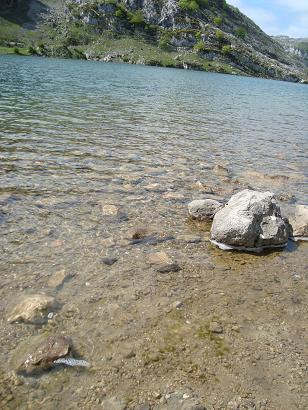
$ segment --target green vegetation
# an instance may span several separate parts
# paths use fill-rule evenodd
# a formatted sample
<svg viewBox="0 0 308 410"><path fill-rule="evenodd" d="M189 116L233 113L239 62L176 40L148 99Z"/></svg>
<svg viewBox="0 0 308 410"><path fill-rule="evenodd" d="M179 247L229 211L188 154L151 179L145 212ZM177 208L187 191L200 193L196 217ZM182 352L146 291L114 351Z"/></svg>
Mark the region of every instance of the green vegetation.
<svg viewBox="0 0 308 410"><path fill-rule="evenodd" d="M303 52L306 53L308 53L308 42L301 42L297 44L297 49L298 49Z"/></svg>
<svg viewBox="0 0 308 410"><path fill-rule="evenodd" d="M140 25L145 24L144 18L142 10L137 10L136 12L132 13L129 14L129 22L132 24L136 25Z"/></svg>
<svg viewBox="0 0 308 410"><path fill-rule="evenodd" d="M245 27L240 26L242 27L239 27L234 30L234 34L239 38L244 39L246 36L247 32L245 28Z"/></svg>
<svg viewBox="0 0 308 410"><path fill-rule="evenodd" d="M217 26L221 26L221 25L223 22L223 18L220 16L216 17L213 19L214 24Z"/></svg>
<svg viewBox="0 0 308 410"><path fill-rule="evenodd" d="M215 36L218 41L222 43L223 41L224 43L225 38L224 33L220 30L216 30L215 35Z"/></svg>
<svg viewBox="0 0 308 410"><path fill-rule="evenodd" d="M199 8L203 8L208 6L209 2L206 0L179 0L179 5L181 9L186 10L191 12L195 12L199 10Z"/></svg>
<svg viewBox="0 0 308 410"><path fill-rule="evenodd" d="M198 53L202 53L201 54L205 52L206 51L206 47L203 41L198 41L195 45L194 47L194 51Z"/></svg>
<svg viewBox="0 0 308 410"><path fill-rule="evenodd" d="M225 54L230 54L232 52L232 48L231 45L224 45L221 50L222 50L222 53Z"/></svg>
<svg viewBox="0 0 308 410"><path fill-rule="evenodd" d="M0 46L0 55L3 54L17 54L16 51L17 49L19 55L26 55L24 56L30 55L27 48L8 47L4 47Z"/></svg>

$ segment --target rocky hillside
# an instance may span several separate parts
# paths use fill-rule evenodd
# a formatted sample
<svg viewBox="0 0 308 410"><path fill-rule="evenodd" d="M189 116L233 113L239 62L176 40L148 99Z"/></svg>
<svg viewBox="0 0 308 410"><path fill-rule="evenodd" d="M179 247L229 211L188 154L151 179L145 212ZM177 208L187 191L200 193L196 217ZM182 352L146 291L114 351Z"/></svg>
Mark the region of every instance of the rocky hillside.
<svg viewBox="0 0 308 410"><path fill-rule="evenodd" d="M40 54L85 57L91 59L101 59L107 61L118 61L199 69L249 75L293 81L303 81L305 77L303 67L299 60L285 50L281 44L266 34L252 21L235 8L229 5L223 0L72 0L56 0L48 2L50 7L45 15L44 24L39 28L44 41L36 51ZM13 3L22 3L26 0L4 0ZM39 3L39 0L31 0L28 4Z"/></svg>
<svg viewBox="0 0 308 410"><path fill-rule="evenodd" d="M291 38L287 36L276 36L272 38L281 44L286 52L291 54L291 55L295 56L303 63L308 67L308 38Z"/></svg>

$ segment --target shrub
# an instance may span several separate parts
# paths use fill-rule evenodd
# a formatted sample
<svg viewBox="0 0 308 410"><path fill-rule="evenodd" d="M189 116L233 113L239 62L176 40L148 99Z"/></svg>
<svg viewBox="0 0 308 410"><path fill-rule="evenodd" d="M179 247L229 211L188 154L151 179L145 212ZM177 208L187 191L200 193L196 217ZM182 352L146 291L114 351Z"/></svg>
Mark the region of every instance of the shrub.
<svg viewBox="0 0 308 410"><path fill-rule="evenodd" d="M197 11L199 8L203 8L208 6L209 3L208 0L180 0L179 3L180 8L184 10L187 10L193 12Z"/></svg>
<svg viewBox="0 0 308 410"><path fill-rule="evenodd" d="M218 16L214 18L213 21L216 26L220 26L222 24L223 20L224 19L220 16Z"/></svg>
<svg viewBox="0 0 308 410"><path fill-rule="evenodd" d="M124 18L125 16L124 12L119 8L115 11L115 16L119 18Z"/></svg>
<svg viewBox="0 0 308 410"><path fill-rule="evenodd" d="M165 31L160 37L159 42L159 46L161 49L165 49L165 50L169 48L169 43L173 35L172 31Z"/></svg>
<svg viewBox="0 0 308 410"><path fill-rule="evenodd" d="M224 33L220 30L216 30L215 35L216 39L220 42L223 42L225 38L224 35Z"/></svg>
<svg viewBox="0 0 308 410"><path fill-rule="evenodd" d="M245 28L243 27L239 27L234 30L234 34L238 37L243 39L245 38L247 33Z"/></svg>
<svg viewBox="0 0 308 410"><path fill-rule="evenodd" d="M230 54L232 51L232 47L229 45L224 45L222 48L222 53L225 54Z"/></svg>
<svg viewBox="0 0 308 410"><path fill-rule="evenodd" d="M197 31L195 34L195 38L198 40L201 40L202 36L202 32L201 31Z"/></svg>
<svg viewBox="0 0 308 410"><path fill-rule="evenodd" d="M198 53L202 53L206 51L206 47L204 43L205 42L200 41L196 43L194 47L194 51Z"/></svg>
<svg viewBox="0 0 308 410"><path fill-rule="evenodd" d="M138 10L135 12L130 14L129 20L131 24L138 25L144 24L144 18L142 10Z"/></svg>
<svg viewBox="0 0 308 410"><path fill-rule="evenodd" d="M197 1L195 0L180 0L179 3L179 5L181 9L190 11L194 12L198 10L199 9L199 5Z"/></svg>
<svg viewBox="0 0 308 410"><path fill-rule="evenodd" d="M27 50L27 52L31 55L35 55L36 54L36 50L31 46L29 46Z"/></svg>
<svg viewBox="0 0 308 410"><path fill-rule="evenodd" d="M20 51L18 47L14 47L13 49L13 53L17 55L20 55Z"/></svg>

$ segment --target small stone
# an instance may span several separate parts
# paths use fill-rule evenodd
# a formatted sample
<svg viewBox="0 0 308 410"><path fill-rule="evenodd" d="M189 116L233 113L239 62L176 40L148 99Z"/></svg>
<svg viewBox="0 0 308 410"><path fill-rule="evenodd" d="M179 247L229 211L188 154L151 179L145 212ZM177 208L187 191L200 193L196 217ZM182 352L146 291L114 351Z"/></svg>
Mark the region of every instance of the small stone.
<svg viewBox="0 0 308 410"><path fill-rule="evenodd" d="M150 254L148 258L149 263L154 264L166 264L171 263L171 259L166 252L162 251L160 252L158 252Z"/></svg>
<svg viewBox="0 0 308 410"><path fill-rule="evenodd" d="M223 333L223 327L219 323L214 321L210 323L209 330L214 333L220 334Z"/></svg>
<svg viewBox="0 0 308 410"><path fill-rule="evenodd" d="M164 200L165 199L174 200L183 200L185 198L183 194L176 192L168 192L163 195Z"/></svg>
<svg viewBox="0 0 308 410"><path fill-rule="evenodd" d="M102 401L102 409L105 410L126 410L127 408L127 403L123 400L119 399L115 397L110 397L112 398L107 398Z"/></svg>
<svg viewBox="0 0 308 410"><path fill-rule="evenodd" d="M183 396L183 398L184 400L190 398L189 394L184 393Z"/></svg>
<svg viewBox="0 0 308 410"><path fill-rule="evenodd" d="M150 410L150 408L149 404L139 404L141 405L137 405L134 409L135 410Z"/></svg>
<svg viewBox="0 0 308 410"><path fill-rule="evenodd" d="M124 353L123 357L126 359L128 359L136 357L136 353L133 351L131 350L129 351L125 353Z"/></svg>
<svg viewBox="0 0 308 410"><path fill-rule="evenodd" d="M103 260L102 261L105 265L110 266L111 266L118 261L118 258L114 257L105 257L101 259Z"/></svg>
<svg viewBox="0 0 308 410"><path fill-rule="evenodd" d="M159 265L156 269L156 271L160 273L164 273L177 272L181 270L181 268L177 263L173 263L171 264L167 264Z"/></svg>
<svg viewBox="0 0 308 410"><path fill-rule="evenodd" d="M149 235L149 231L147 227L140 226L142 227L133 228L128 234L128 238L132 240L138 240L143 239L147 236Z"/></svg>
<svg viewBox="0 0 308 410"><path fill-rule="evenodd" d="M147 190L152 191L157 191L161 190L161 188L160 184L156 183L152 183L150 184L149 184L143 187Z"/></svg>
<svg viewBox="0 0 308 410"><path fill-rule="evenodd" d="M65 270L61 270L52 274L48 281L48 286L52 288L56 288L62 285L66 279L70 277L71 275L65 272Z"/></svg>
<svg viewBox="0 0 308 410"><path fill-rule="evenodd" d="M201 200L195 200L189 203L188 206L188 213L191 218L201 221L204 221L213 219L214 215L223 207L223 204L215 200L211 199L205 199Z"/></svg>
<svg viewBox="0 0 308 410"><path fill-rule="evenodd" d="M181 301L176 301L171 305L176 309L181 309L183 306L183 302Z"/></svg>
<svg viewBox="0 0 308 410"><path fill-rule="evenodd" d="M213 168L213 173L220 176L225 176L223 177L229 176L229 170L225 167L219 164L216 164Z"/></svg>
<svg viewBox="0 0 308 410"><path fill-rule="evenodd" d="M114 205L104 205L102 209L103 215L110 216L114 216L118 214L119 209Z"/></svg>
<svg viewBox="0 0 308 410"><path fill-rule="evenodd" d="M308 206L306 205L297 205L295 209L295 213L293 217L289 220L293 228L293 236L296 238L306 238L308 241Z"/></svg>
<svg viewBox="0 0 308 410"><path fill-rule="evenodd" d="M50 309L55 307L55 298L44 295L32 295L26 297L19 303L15 306L8 317L8 321L11 323L18 321L22 321L28 323L36 324L40 324L44 322L47 316L47 311Z"/></svg>

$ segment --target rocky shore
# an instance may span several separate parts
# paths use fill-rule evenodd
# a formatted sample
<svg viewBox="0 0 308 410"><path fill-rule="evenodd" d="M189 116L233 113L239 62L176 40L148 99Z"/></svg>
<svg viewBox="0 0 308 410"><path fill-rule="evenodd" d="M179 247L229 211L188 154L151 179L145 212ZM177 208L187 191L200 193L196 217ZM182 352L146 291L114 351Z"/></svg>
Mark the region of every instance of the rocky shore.
<svg viewBox="0 0 308 410"><path fill-rule="evenodd" d="M282 214L274 194L248 189L237 192L229 199L217 200L210 196L190 202L188 206L188 221L191 225L191 235L173 236L151 226L135 226L127 230L122 240L123 253L115 255L110 253L101 259L105 270L122 276L122 292L108 295L115 285L111 276L103 288L98 272L94 272L84 285L91 293L78 304L61 302L75 275L63 270L55 271L48 281L49 292L33 295L28 289L19 302L6 312L9 333L23 331L29 335L11 354L8 374L1 374L0 401L2 408L23 408L25 390L39 383L41 392L36 398L30 394L30 400L39 405L62 406L66 398L58 394L56 403L54 396L66 379L88 374L92 381L91 387L74 389L74 405L87 409L126 410L203 410L212 409L245 410L304 409L306 401L304 386L305 361L303 360L305 327L299 318L306 315L304 271L294 271L296 256L286 259L276 247L286 247L289 239L307 240L308 219L306 205L294 206L291 224ZM126 220L125 215L117 205L104 203L101 207L102 216L114 220ZM80 321L87 321L87 333L72 340L68 335ZM169 193L163 196L172 206L186 207L182 197ZM137 259L132 271L121 264L129 253ZM94 333L104 346L91 345L88 331ZM180 260L175 256L185 247L187 257ZM158 185L150 184L146 189L150 191L160 190ZM266 247L273 250L254 257L252 252L262 252ZM207 252L212 252L214 265L207 260ZM236 250L231 252L216 251L216 244L220 249ZM272 266L270 275L265 269L269 262ZM68 398L72 394L71 387L67 388ZM105 323L106 329L100 329L99 323ZM54 243L55 250L62 243ZM224 170L216 168L219 175ZM304 247L299 256L305 253Z"/></svg>

